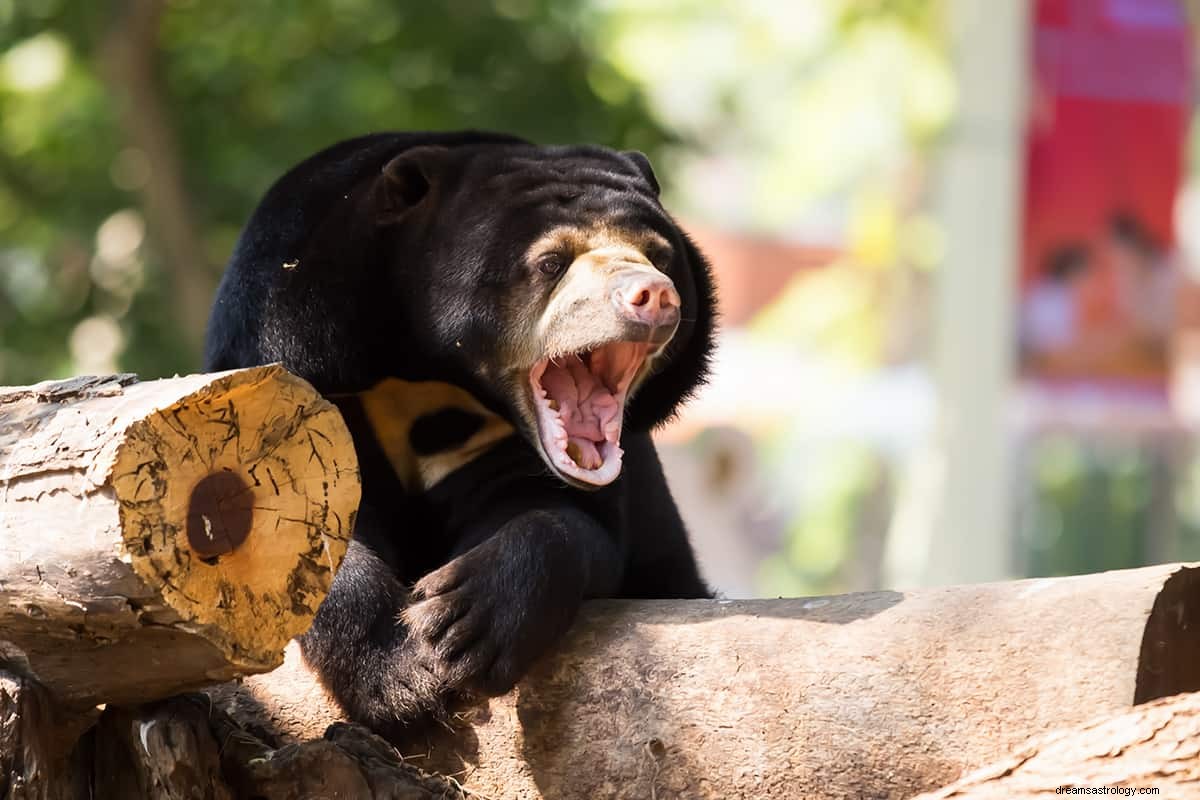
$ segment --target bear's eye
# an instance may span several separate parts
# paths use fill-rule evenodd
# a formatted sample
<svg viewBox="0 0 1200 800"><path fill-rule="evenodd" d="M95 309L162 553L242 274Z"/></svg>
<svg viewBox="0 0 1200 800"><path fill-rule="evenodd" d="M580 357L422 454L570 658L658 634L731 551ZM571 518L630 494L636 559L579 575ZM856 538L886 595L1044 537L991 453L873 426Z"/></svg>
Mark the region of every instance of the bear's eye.
<svg viewBox="0 0 1200 800"><path fill-rule="evenodd" d="M650 262L659 269L665 269L670 263L673 255L673 251L669 246L655 243L651 243L643 249L643 253Z"/></svg>
<svg viewBox="0 0 1200 800"><path fill-rule="evenodd" d="M543 274L552 277L561 274L567 268L567 259L562 253L548 253L539 257L536 262L537 269Z"/></svg>

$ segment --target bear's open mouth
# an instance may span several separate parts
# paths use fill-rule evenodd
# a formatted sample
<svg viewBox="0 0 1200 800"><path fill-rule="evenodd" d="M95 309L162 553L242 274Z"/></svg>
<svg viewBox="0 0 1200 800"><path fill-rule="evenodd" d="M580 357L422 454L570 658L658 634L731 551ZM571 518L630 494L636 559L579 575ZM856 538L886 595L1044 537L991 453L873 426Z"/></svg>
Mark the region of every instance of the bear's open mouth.
<svg viewBox="0 0 1200 800"><path fill-rule="evenodd" d="M645 363L652 346L648 343L617 341L584 352L537 362L530 371L530 381L536 410L538 432L544 452L555 468L564 476L590 486L605 486L620 474L623 453L620 440L625 403L631 385Z"/></svg>

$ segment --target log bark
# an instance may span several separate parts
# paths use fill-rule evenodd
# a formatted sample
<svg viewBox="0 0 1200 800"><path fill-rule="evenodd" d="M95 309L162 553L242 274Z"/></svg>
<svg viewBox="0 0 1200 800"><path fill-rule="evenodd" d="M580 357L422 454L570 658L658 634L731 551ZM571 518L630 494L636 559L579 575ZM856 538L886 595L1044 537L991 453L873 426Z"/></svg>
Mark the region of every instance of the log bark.
<svg viewBox="0 0 1200 800"><path fill-rule="evenodd" d="M1095 575L902 592L881 592L796 600L596 602L588 605L563 645L535 668L514 693L464 715L465 730L400 748L419 765L447 774L463 774L463 785L484 795L511 798L804 798L904 798L945 785L1035 734L1088 721L1098 713L1129 709L1134 702L1200 689L1200 568L1168 565ZM295 742L317 738L340 716L292 647L282 669L211 691L215 704L254 730Z"/></svg>
<svg viewBox="0 0 1200 800"><path fill-rule="evenodd" d="M1200 797L1200 695L1193 693L1156 700L1119 715L1103 717L1084 726L1037 737L1015 749L1011 754L940 790L921 795L913 800L1017 800L1055 796L1060 787L1084 788L1121 787L1132 790L1157 789L1157 796L1172 798Z"/></svg>
<svg viewBox="0 0 1200 800"><path fill-rule="evenodd" d="M94 720L94 715L64 718L47 692L29 679L0 671L0 796L12 800L70 800L85 796L86 782L79 764L82 755L72 752L74 742L81 729Z"/></svg>
<svg viewBox="0 0 1200 800"><path fill-rule="evenodd" d="M410 800L454 800L467 797L452 780L427 774L401 760L394 747L360 726L335 724L324 738L313 741L274 748L242 729L201 695L185 695L134 708L106 710L89 741L81 746L92 758L76 758L84 783L95 788L87 797L97 800L123 800L134 797L161 798L165 800L231 800L236 797L263 800L313 800L319 798Z"/></svg>
<svg viewBox="0 0 1200 800"><path fill-rule="evenodd" d="M244 730L202 695L183 695L134 707L108 707L93 727L73 745L75 728L62 729L52 698L30 680L0 673L0 797L16 800L127 800L134 797L161 800L231 800L250 797L259 800L313 800L317 798L386 798L390 800L454 800L468 797L452 779L431 775L403 762L394 748L362 727L337 724L320 740L273 748Z"/></svg>
<svg viewBox="0 0 1200 800"><path fill-rule="evenodd" d="M221 741L231 743L223 748L222 762L226 777L238 797L252 797L264 800L310 800L317 797L378 798L389 800L458 800L481 796L465 792L452 778L430 774L407 762L390 744L361 726L335 722L321 739L274 748L246 732L224 713L209 710L211 730Z"/></svg>
<svg viewBox="0 0 1200 800"><path fill-rule="evenodd" d="M129 376L88 377L0 391L0 665L49 689L67 713L104 703L137 703L279 665L286 642L307 628L348 545L359 494L357 463L350 437L336 409L301 380L274 366L140 383Z"/></svg>
<svg viewBox="0 0 1200 800"><path fill-rule="evenodd" d="M235 796L222 773L220 748L211 730L205 709L183 699L173 699L136 708L107 708L96 727L81 747L93 756L85 761L84 772L93 790L89 800L123 800L127 798L155 798L159 800L232 800Z"/></svg>

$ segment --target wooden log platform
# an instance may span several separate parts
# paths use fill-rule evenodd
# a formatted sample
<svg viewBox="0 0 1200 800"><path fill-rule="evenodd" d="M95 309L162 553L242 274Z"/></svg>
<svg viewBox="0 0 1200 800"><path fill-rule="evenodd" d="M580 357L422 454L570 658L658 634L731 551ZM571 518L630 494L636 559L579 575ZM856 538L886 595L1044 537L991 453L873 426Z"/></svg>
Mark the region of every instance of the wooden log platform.
<svg viewBox="0 0 1200 800"><path fill-rule="evenodd" d="M141 383L127 376L89 377L0 391L0 794L20 799L148 796L303 800L314 796L550 798L797 798L1034 797L1078 782L1159 786L1167 796L1196 796L1197 694L1200 689L1200 567L1176 564L1076 577L834 597L744 601L598 601L587 605L566 639L508 696L462 710L452 730L425 731L392 745L344 721L289 640L308 626L350 537L359 489L354 450L339 414L308 385L275 366ZM207 695L176 695L207 684Z"/></svg>
<svg viewBox="0 0 1200 800"><path fill-rule="evenodd" d="M1087 723L1099 714L1126 712L1134 703L1200 689L1200 569L1179 564L1099 574L935 589L785 600L596 602L589 604L562 646L535 668L513 693L465 714L456 734L402 743L400 751L414 765L457 777L467 789L496 798L904 798L945 785L999 757L1034 734ZM341 716L292 647L281 669L210 691L217 707L279 746L319 739Z"/></svg>

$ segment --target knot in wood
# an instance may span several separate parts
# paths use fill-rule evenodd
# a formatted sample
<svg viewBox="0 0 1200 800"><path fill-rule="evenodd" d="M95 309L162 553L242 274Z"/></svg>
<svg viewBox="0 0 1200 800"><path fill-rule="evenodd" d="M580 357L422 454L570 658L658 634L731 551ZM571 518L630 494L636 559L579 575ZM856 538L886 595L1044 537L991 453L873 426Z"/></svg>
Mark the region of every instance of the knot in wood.
<svg viewBox="0 0 1200 800"><path fill-rule="evenodd" d="M186 524L188 544L193 552L205 563L215 563L218 557L232 552L242 544L249 534L252 524L254 496L247 481L235 472L224 470L210 474L199 481L191 492Z"/></svg>

